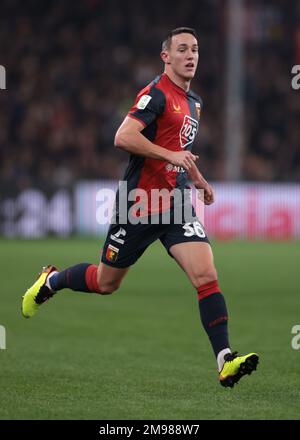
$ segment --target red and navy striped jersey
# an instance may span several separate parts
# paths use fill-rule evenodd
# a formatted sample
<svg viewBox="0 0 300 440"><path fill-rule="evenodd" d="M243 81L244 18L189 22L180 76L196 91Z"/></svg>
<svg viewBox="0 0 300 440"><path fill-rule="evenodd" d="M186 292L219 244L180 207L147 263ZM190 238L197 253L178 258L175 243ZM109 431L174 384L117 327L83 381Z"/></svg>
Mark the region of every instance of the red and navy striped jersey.
<svg viewBox="0 0 300 440"><path fill-rule="evenodd" d="M173 151L180 151L184 149L191 151L198 128L202 102L201 98L191 91L186 92L172 81L164 72L138 93L134 104L128 114L129 117L136 119L145 126L141 133L152 142L160 146ZM175 188L184 188L188 179L187 172L181 167L175 166L165 161L147 158L131 154L129 164L125 173L124 179L127 183L128 191L139 188L150 194L151 189L161 189L165 188L170 191Z"/></svg>

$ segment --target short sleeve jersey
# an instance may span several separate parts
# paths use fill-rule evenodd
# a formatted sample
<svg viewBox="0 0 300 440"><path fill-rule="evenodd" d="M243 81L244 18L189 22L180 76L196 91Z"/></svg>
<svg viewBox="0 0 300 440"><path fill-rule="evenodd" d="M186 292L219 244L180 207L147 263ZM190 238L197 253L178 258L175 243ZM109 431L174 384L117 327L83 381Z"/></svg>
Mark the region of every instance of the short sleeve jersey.
<svg viewBox="0 0 300 440"><path fill-rule="evenodd" d="M192 150L193 143L198 130L202 102L201 98L191 91L186 92L170 80L171 79L164 73L154 80L138 94L133 106L127 115L141 122L145 126L141 133L152 142L160 146L173 151ZM174 188L184 188L188 179L187 172L181 167L175 166L165 161L147 158L131 154L130 161L124 176L129 191L138 188L150 193L152 188L160 190L165 188L170 191Z"/></svg>

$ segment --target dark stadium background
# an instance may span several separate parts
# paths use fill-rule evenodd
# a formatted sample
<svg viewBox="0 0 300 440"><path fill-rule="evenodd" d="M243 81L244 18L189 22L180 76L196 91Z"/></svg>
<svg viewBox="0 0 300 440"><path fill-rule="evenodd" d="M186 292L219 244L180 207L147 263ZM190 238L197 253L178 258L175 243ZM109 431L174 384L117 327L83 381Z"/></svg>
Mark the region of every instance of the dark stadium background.
<svg viewBox="0 0 300 440"><path fill-rule="evenodd" d="M228 0L169 1L117 0L39 1L2 0L0 6L0 64L6 70L6 89L0 90L0 325L6 330L6 341L0 343L1 418L160 419L272 419L299 418L299 347L292 343L294 325L300 325L298 281L300 222L300 89L292 89L292 67L300 64L300 6L298 1ZM95 194L97 189L112 185L122 177L128 157L113 146L114 134L139 90L161 72L163 67L159 57L161 42L169 30L179 26L195 27L199 37L200 56L198 71L191 88L203 98L204 104L195 149L200 157L198 164L204 175L217 189L217 203L206 211L206 226L211 235L221 284L230 307L232 346L242 352L255 350L261 354L261 368L232 391L224 390L218 385L215 363L199 321L195 295L185 277L156 243L130 272L120 292L106 298L68 292L54 299L33 320L25 321L20 314L20 298L44 264L52 263L62 267L82 261L98 262L103 236L95 221ZM239 11L243 14L242 27L237 20Z"/></svg>

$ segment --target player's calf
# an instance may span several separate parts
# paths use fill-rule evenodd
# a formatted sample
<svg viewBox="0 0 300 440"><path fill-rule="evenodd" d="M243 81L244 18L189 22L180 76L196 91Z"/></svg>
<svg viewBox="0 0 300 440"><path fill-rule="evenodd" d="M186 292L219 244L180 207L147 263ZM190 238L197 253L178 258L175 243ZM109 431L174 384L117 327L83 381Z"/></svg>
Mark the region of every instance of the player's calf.
<svg viewBox="0 0 300 440"><path fill-rule="evenodd" d="M223 387L233 387L245 374L250 374L256 369L258 362L258 356L255 352L244 356L237 356L237 353L231 353L228 334L228 314L225 301L216 279L198 287L197 291L198 295L200 316L204 328L209 338L217 360L220 382Z"/></svg>
<svg viewBox="0 0 300 440"><path fill-rule="evenodd" d="M217 360L219 370L221 370L224 359L224 355L231 352L228 335L228 328L227 324L228 320L228 314L225 301L216 279L198 287L197 291L198 295L198 301L201 320L204 328L209 338Z"/></svg>
<svg viewBox="0 0 300 440"><path fill-rule="evenodd" d="M94 293L100 293L101 295L101 290L98 285L97 278L97 272L98 266L88 263L80 263L59 272L58 271L54 273L49 276L48 283L49 288L53 291L56 292L66 288L76 291Z"/></svg>
<svg viewBox="0 0 300 440"><path fill-rule="evenodd" d="M118 269L107 266L102 263L98 266L93 264L85 263L80 263L59 272L57 271L49 275L47 282L48 287L54 292L57 292L65 288L68 288L74 291L93 293L104 295L110 294L118 289L124 276L128 269Z"/></svg>

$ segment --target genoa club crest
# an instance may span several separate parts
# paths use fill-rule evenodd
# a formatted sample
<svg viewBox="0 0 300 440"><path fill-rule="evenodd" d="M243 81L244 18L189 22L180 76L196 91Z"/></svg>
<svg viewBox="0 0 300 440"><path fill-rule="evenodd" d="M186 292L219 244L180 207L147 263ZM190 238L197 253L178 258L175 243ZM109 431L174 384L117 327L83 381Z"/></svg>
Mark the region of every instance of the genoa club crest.
<svg viewBox="0 0 300 440"><path fill-rule="evenodd" d="M119 249L109 244L106 252L106 256L107 260L113 263L117 260L118 255L119 251Z"/></svg>
<svg viewBox="0 0 300 440"><path fill-rule="evenodd" d="M195 105L198 118L199 120L200 118L201 110L201 106L199 102L196 102Z"/></svg>

